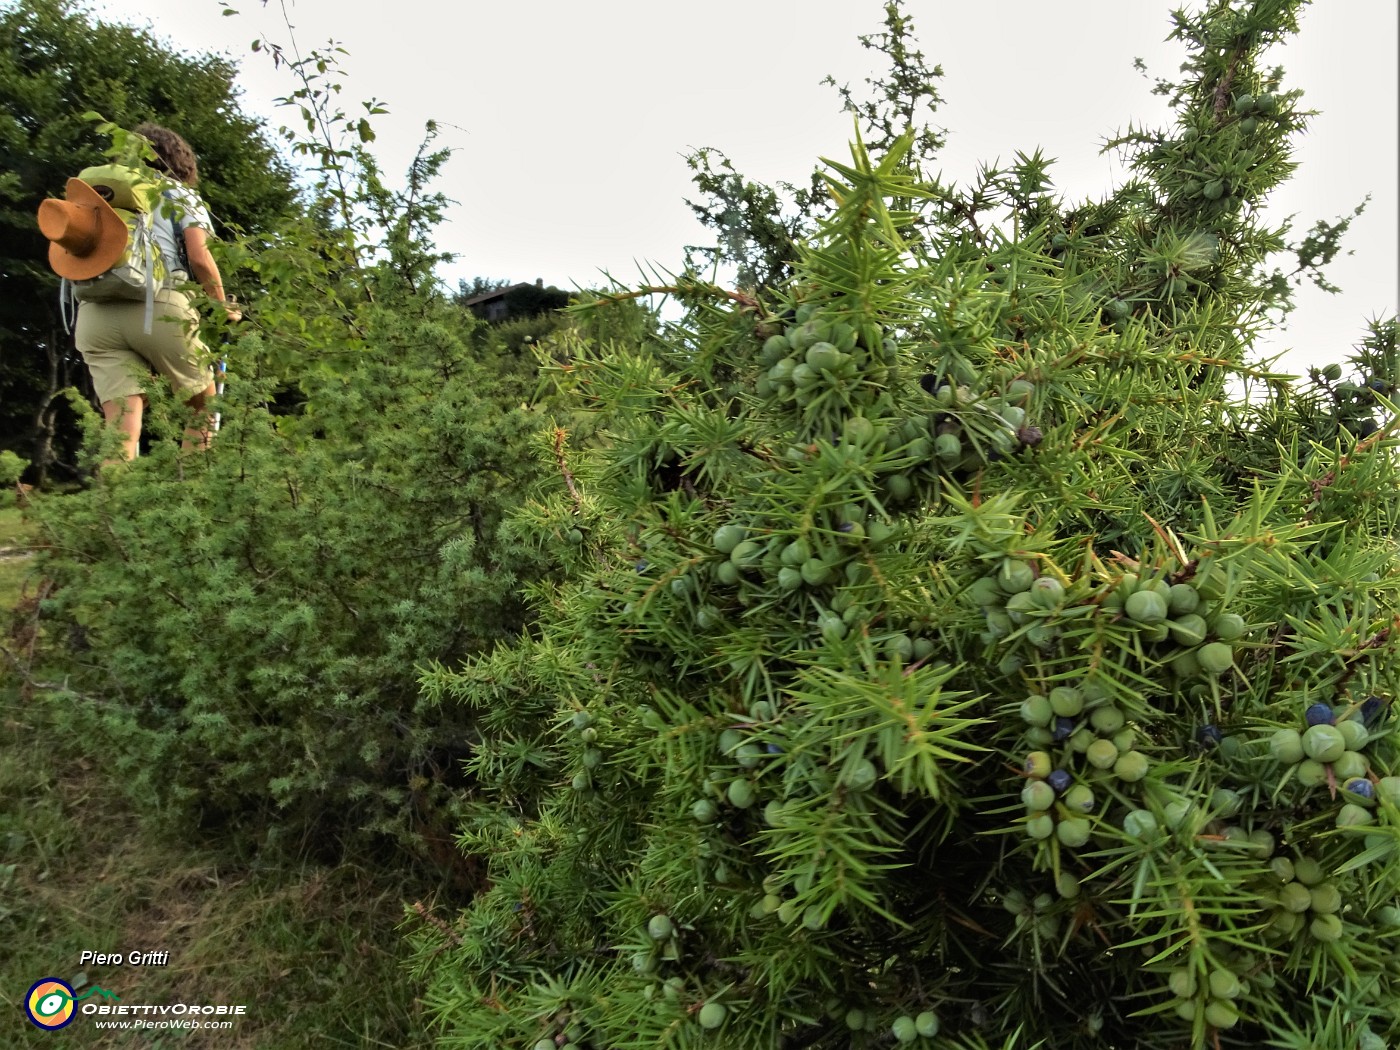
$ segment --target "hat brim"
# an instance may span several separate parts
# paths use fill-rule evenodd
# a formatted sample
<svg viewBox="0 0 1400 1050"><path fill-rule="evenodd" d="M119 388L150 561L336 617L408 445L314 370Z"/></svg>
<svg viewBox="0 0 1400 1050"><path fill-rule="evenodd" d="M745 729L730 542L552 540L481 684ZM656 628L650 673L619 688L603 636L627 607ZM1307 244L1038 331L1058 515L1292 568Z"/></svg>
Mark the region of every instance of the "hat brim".
<svg viewBox="0 0 1400 1050"><path fill-rule="evenodd" d="M66 185L65 197L68 202L79 207L95 209L97 221L97 232L92 250L80 255L72 252L52 240L49 247L49 261L52 269L60 276L70 280L86 280L94 278L109 270L120 258L127 244L128 230L126 223L92 186L78 178L70 178Z"/></svg>

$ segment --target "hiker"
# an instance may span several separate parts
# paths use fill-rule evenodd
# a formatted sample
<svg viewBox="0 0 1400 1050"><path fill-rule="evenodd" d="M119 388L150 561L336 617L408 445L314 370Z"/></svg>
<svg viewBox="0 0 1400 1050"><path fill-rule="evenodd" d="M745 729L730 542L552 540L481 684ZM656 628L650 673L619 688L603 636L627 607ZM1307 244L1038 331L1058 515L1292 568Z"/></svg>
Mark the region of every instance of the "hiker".
<svg viewBox="0 0 1400 1050"><path fill-rule="evenodd" d="M86 289L127 258L133 230L110 204L112 190L106 186L96 189L82 177L68 180L66 200L47 200L40 206L39 225L50 241L50 266L73 285L78 307L75 331L76 345L89 369L105 421L121 433L123 458L129 460L137 456L144 408L141 379L151 371L160 372L197 415L196 422L186 429L182 448L208 448L212 421L205 405L215 393L210 353L197 335L198 317L189 294L180 287L192 278L236 323L242 314L225 295L220 273L206 242L213 228L209 213L197 191L197 157L180 135L156 124L144 123L134 130L151 144L157 158L149 164L166 177L158 203L146 217L159 259L145 261L144 281L113 298Z"/></svg>

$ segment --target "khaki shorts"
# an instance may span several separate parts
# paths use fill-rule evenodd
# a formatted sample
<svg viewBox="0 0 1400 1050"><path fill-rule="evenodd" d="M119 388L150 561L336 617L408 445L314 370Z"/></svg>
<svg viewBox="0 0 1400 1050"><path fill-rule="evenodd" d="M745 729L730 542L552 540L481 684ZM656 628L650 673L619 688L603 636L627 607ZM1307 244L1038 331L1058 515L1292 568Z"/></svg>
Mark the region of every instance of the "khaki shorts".
<svg viewBox="0 0 1400 1050"><path fill-rule="evenodd" d="M198 317L187 293L169 288L156 293L150 333L145 333L146 301L83 302L79 306L75 331L76 345L88 366L99 403L142 394L143 380L154 370L168 379L177 398L185 400L207 389L213 380L212 355L197 336Z"/></svg>

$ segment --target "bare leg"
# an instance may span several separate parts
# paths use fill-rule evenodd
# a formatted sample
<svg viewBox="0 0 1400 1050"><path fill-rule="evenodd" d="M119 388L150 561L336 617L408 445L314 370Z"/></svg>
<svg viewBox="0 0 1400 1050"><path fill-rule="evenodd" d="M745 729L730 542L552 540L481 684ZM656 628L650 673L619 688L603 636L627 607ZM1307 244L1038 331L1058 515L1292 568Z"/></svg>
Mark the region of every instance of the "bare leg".
<svg viewBox="0 0 1400 1050"><path fill-rule="evenodd" d="M216 394L215 384L211 382L206 389L196 394L185 403L199 415L195 424L186 429L181 446L183 450L199 449L204 450L209 448L212 438L212 415L205 410L208 400Z"/></svg>
<svg viewBox="0 0 1400 1050"><path fill-rule="evenodd" d="M118 462L133 460L138 454L144 404L144 399L139 395L132 395L103 402L101 406L106 423L118 431L122 439L122 460L105 460L103 466Z"/></svg>

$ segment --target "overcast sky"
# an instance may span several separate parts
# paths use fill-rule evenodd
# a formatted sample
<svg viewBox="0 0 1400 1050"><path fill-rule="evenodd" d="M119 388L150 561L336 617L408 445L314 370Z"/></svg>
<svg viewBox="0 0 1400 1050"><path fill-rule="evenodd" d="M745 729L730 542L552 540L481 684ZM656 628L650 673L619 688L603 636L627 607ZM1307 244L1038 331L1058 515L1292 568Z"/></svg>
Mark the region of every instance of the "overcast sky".
<svg viewBox="0 0 1400 1050"><path fill-rule="evenodd" d="M801 183L821 155L844 160L852 125L824 76L855 85L877 69L858 37L881 29L881 0L716 0L686 5L640 0L433 3L421 0L374 4L329 0L298 0L285 7L303 51L334 40L347 49L345 101L379 98L391 112L376 119L380 160L391 175L404 170L430 118L443 125L440 142L457 150L439 185L456 203L439 235L439 248L459 256L442 274L449 282L478 275L569 286L597 284L603 270L626 282L638 279L640 264L676 269L685 244L705 241L683 200L692 194L684 154L698 147L717 147L750 179ZM1151 77L1173 77L1186 53L1166 40L1170 4L1139 0L998 0L997 4L907 0L921 48L945 73L936 123L950 132L943 159L945 177L964 181L979 163L1039 147L1059 162L1050 170L1058 188L1072 198L1101 193L1122 173L1115 157L1097 153L1102 141L1130 123L1160 125L1167 109L1131 61L1143 57ZM1318 115L1296 151L1301 167L1270 208L1274 220L1293 215L1298 229L1348 213L1369 193L1372 200L1329 273L1341 296L1301 289L1298 308L1269 345L1292 371L1339 358L1361 335L1366 319L1397 310L1397 181L1397 6L1394 0L1319 2L1303 13L1301 34L1271 57ZM240 16L223 17L219 0L146 0L139 6L97 3L104 18L144 25L184 50L224 53L241 63L245 109L280 125L295 115L271 103L295 86L263 56L248 53L252 39L289 40L280 4L230 0Z"/></svg>

